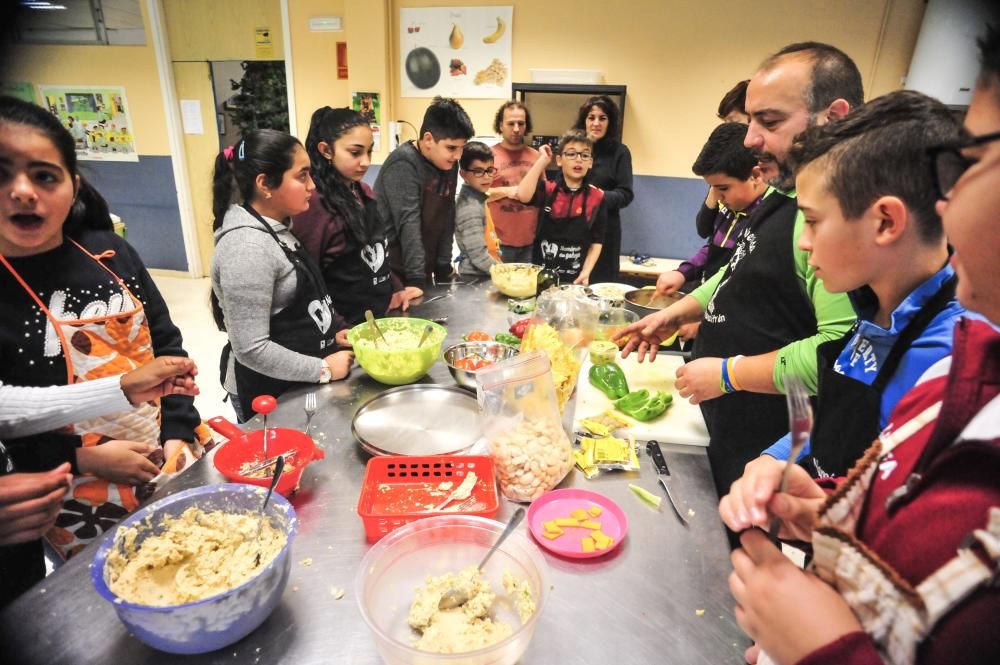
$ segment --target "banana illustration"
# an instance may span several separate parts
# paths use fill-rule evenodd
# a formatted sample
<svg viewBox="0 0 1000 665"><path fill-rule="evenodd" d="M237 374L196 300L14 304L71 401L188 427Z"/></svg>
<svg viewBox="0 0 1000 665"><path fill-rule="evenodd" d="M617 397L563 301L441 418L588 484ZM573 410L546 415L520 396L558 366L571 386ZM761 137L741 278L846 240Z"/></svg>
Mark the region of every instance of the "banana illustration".
<svg viewBox="0 0 1000 665"><path fill-rule="evenodd" d="M453 28L450 34L449 41L450 46L454 49L460 49L464 43L464 36L461 30L457 24L453 24Z"/></svg>
<svg viewBox="0 0 1000 665"><path fill-rule="evenodd" d="M494 43L502 37L506 29L506 23L501 17L497 17L497 26L495 32L483 38L483 43L489 44Z"/></svg>

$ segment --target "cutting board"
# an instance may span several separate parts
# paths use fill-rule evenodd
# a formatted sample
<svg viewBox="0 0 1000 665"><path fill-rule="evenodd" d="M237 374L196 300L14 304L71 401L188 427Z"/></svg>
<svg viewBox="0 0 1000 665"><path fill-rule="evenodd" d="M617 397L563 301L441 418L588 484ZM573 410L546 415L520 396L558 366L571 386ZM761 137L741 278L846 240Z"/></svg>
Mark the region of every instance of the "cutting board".
<svg viewBox="0 0 1000 665"><path fill-rule="evenodd" d="M629 432L638 440L656 440L662 443L707 446L709 437L700 408L678 395L674 386L676 370L683 364L683 359L674 355L660 355L652 362L639 363L634 352L626 359L617 358L616 362L624 372L631 390L647 389L651 391L658 390L670 393L674 400L665 414L654 420L645 423L626 418L635 424L619 433ZM579 420L600 414L612 407L611 400L589 382L588 374L591 364L588 358L581 369L577 385L574 416L574 430L581 431Z"/></svg>

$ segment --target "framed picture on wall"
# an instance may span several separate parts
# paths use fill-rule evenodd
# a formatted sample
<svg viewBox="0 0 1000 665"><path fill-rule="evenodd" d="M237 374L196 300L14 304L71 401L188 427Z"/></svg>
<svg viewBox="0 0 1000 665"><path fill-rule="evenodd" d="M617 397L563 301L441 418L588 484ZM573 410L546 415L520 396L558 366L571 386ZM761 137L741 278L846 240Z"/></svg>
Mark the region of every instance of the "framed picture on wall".
<svg viewBox="0 0 1000 665"><path fill-rule="evenodd" d="M38 85L39 94L43 106L55 115L70 132L76 142L78 159L94 161L124 161L137 162L139 157L124 87L94 86L72 86Z"/></svg>
<svg viewBox="0 0 1000 665"><path fill-rule="evenodd" d="M484 7L453 7L401 8L399 25L400 67L401 92L403 97L432 97L436 95L459 98L509 99L511 91L512 49L512 6L488 6Z"/></svg>

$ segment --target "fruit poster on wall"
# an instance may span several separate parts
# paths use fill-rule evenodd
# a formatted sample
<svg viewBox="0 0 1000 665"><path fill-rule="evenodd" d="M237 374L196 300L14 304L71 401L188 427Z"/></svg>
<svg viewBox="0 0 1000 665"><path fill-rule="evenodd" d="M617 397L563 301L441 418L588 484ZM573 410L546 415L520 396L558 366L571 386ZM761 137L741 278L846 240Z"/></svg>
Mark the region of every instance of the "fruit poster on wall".
<svg viewBox="0 0 1000 665"><path fill-rule="evenodd" d="M471 7L400 8L400 42L402 97L432 97L436 95L459 98L486 98L509 99L511 94L512 6Z"/></svg>
<svg viewBox="0 0 1000 665"><path fill-rule="evenodd" d="M97 161L140 161L136 148L134 132L124 88L107 86L79 87L39 85L41 104L54 114L70 132L75 139L78 159Z"/></svg>

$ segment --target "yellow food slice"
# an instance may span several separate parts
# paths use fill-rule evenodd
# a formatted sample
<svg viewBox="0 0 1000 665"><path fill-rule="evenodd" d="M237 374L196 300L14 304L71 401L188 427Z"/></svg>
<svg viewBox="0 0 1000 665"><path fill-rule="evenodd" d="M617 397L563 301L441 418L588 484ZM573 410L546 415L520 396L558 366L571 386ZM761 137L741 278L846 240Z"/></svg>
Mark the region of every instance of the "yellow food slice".
<svg viewBox="0 0 1000 665"><path fill-rule="evenodd" d="M543 533L543 536L551 540L553 540L562 536L564 532L561 530L558 532L549 532L547 531Z"/></svg>
<svg viewBox="0 0 1000 665"><path fill-rule="evenodd" d="M577 519L569 518L556 518L554 521L557 526L564 527L575 527L579 526L579 522Z"/></svg>
<svg viewBox="0 0 1000 665"><path fill-rule="evenodd" d="M598 521L588 520L584 519L586 520L581 521L579 525L580 527L595 530L601 530L601 523Z"/></svg>
<svg viewBox="0 0 1000 665"><path fill-rule="evenodd" d="M595 517L600 516L603 511L601 507L597 506L592 506L588 511L591 517Z"/></svg>
<svg viewBox="0 0 1000 665"><path fill-rule="evenodd" d="M595 551L595 544L594 540L590 537L585 537L581 539L582 551L586 553L590 553Z"/></svg>
<svg viewBox="0 0 1000 665"><path fill-rule="evenodd" d="M578 509L573 511L570 515L570 517L576 520L581 521L587 520L588 516L587 512L583 509Z"/></svg>

